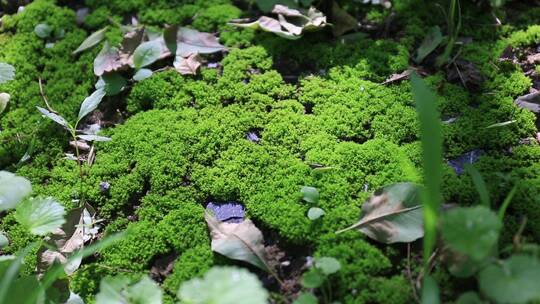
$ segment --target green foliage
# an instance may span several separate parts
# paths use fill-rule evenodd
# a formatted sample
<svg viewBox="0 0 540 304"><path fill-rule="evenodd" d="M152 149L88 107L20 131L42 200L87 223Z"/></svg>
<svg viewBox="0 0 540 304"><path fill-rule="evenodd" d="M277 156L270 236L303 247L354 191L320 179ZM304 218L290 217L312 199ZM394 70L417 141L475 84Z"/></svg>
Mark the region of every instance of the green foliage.
<svg viewBox="0 0 540 304"><path fill-rule="evenodd" d="M64 217L65 215L65 211L62 205L54 200L55 199L48 197L50 198L41 199L33 198L25 201L18 206L15 215L16 218L19 223L27 228L32 234L39 235L45 235L51 233L60 227L65 221Z"/></svg>
<svg viewBox="0 0 540 304"><path fill-rule="evenodd" d="M268 293L262 286L257 277L246 270L232 267L214 267L207 272L202 279L196 278L182 284L178 292L178 296L184 303L201 304L208 304L212 303L229 304L240 302L250 304L260 304L267 303Z"/></svg>

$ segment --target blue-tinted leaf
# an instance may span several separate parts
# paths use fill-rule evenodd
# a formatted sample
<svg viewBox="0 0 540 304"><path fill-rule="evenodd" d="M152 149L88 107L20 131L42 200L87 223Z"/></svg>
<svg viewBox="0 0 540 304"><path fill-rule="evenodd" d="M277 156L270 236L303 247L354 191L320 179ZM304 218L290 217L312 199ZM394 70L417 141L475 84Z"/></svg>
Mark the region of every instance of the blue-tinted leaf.
<svg viewBox="0 0 540 304"><path fill-rule="evenodd" d="M83 101L79 112L78 119L80 120L86 116L88 114L96 109L102 100L106 93L104 89L98 89L95 91Z"/></svg>

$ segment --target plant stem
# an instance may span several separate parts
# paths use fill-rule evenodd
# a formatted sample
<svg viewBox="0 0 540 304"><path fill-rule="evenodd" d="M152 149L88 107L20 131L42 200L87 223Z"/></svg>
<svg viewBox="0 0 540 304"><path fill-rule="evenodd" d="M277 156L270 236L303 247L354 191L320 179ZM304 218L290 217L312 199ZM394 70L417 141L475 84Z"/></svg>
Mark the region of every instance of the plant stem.
<svg viewBox="0 0 540 304"><path fill-rule="evenodd" d="M79 206L82 206L84 203L83 182L84 177L84 173L83 164L80 158L80 154L76 132L76 128L79 122L78 120L74 127L69 126L71 127L69 131L74 141L75 151L76 153L77 163L79 167L79 196L80 194Z"/></svg>

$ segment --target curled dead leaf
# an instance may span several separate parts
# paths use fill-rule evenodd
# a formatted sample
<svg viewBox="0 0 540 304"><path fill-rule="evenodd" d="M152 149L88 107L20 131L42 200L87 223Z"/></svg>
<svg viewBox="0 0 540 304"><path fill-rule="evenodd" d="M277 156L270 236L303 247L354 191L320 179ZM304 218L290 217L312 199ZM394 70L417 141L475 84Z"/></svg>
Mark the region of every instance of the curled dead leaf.
<svg viewBox="0 0 540 304"><path fill-rule="evenodd" d="M192 54L187 57L183 57L178 55L175 57L174 66L175 68L180 74L185 75L195 75L197 72L202 63L202 59L197 52L196 54Z"/></svg>
<svg viewBox="0 0 540 304"><path fill-rule="evenodd" d="M258 267L264 271L273 272L269 266L264 245L262 232L255 226L251 220L247 219L240 223L235 223L221 222L214 217L208 210L205 214L205 219L210 230L212 240L211 245L212 250L221 254L231 259L243 261Z"/></svg>
<svg viewBox="0 0 540 304"><path fill-rule="evenodd" d="M301 38L305 32L319 30L327 25L328 25L326 18L323 13L312 7L308 10L296 9L290 8L280 4L274 6L272 13L277 15L277 19L265 16L260 17L259 19L251 23L231 22L231 25L240 27L258 29L276 34L277 35L284 38L294 40Z"/></svg>
<svg viewBox="0 0 540 304"><path fill-rule="evenodd" d="M362 205L362 215L358 223L337 232L338 233L353 229L357 229L372 239L388 244L398 242L411 242L424 236L423 223L422 206L420 200L420 186L410 183L397 183L382 188L375 192L373 196Z"/></svg>

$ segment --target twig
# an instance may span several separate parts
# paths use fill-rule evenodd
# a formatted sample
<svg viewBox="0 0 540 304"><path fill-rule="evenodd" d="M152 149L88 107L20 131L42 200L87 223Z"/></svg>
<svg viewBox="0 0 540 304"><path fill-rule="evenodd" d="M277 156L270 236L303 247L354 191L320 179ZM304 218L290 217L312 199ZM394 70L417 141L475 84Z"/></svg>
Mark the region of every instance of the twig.
<svg viewBox="0 0 540 304"><path fill-rule="evenodd" d="M435 265L435 259L437 256L439 251L440 250L436 249L429 258L427 262L428 267L427 268L427 273L424 273L424 270L421 271L417 278L416 283L417 288L419 288L423 285L421 283L422 281L424 276L430 273Z"/></svg>
<svg viewBox="0 0 540 304"><path fill-rule="evenodd" d="M514 249L517 253L518 252L520 251L522 246L521 241L521 237L527 223L527 218L525 215L522 220L520 224L519 228L516 234L514 235L513 240Z"/></svg>
<svg viewBox="0 0 540 304"><path fill-rule="evenodd" d="M58 112L57 112L53 109L52 108L48 102L48 101L45 95L43 88L42 81L40 77L38 77L38 81L39 85L40 93L46 105L46 106L50 112L52 112L56 114L58 114Z"/></svg>

